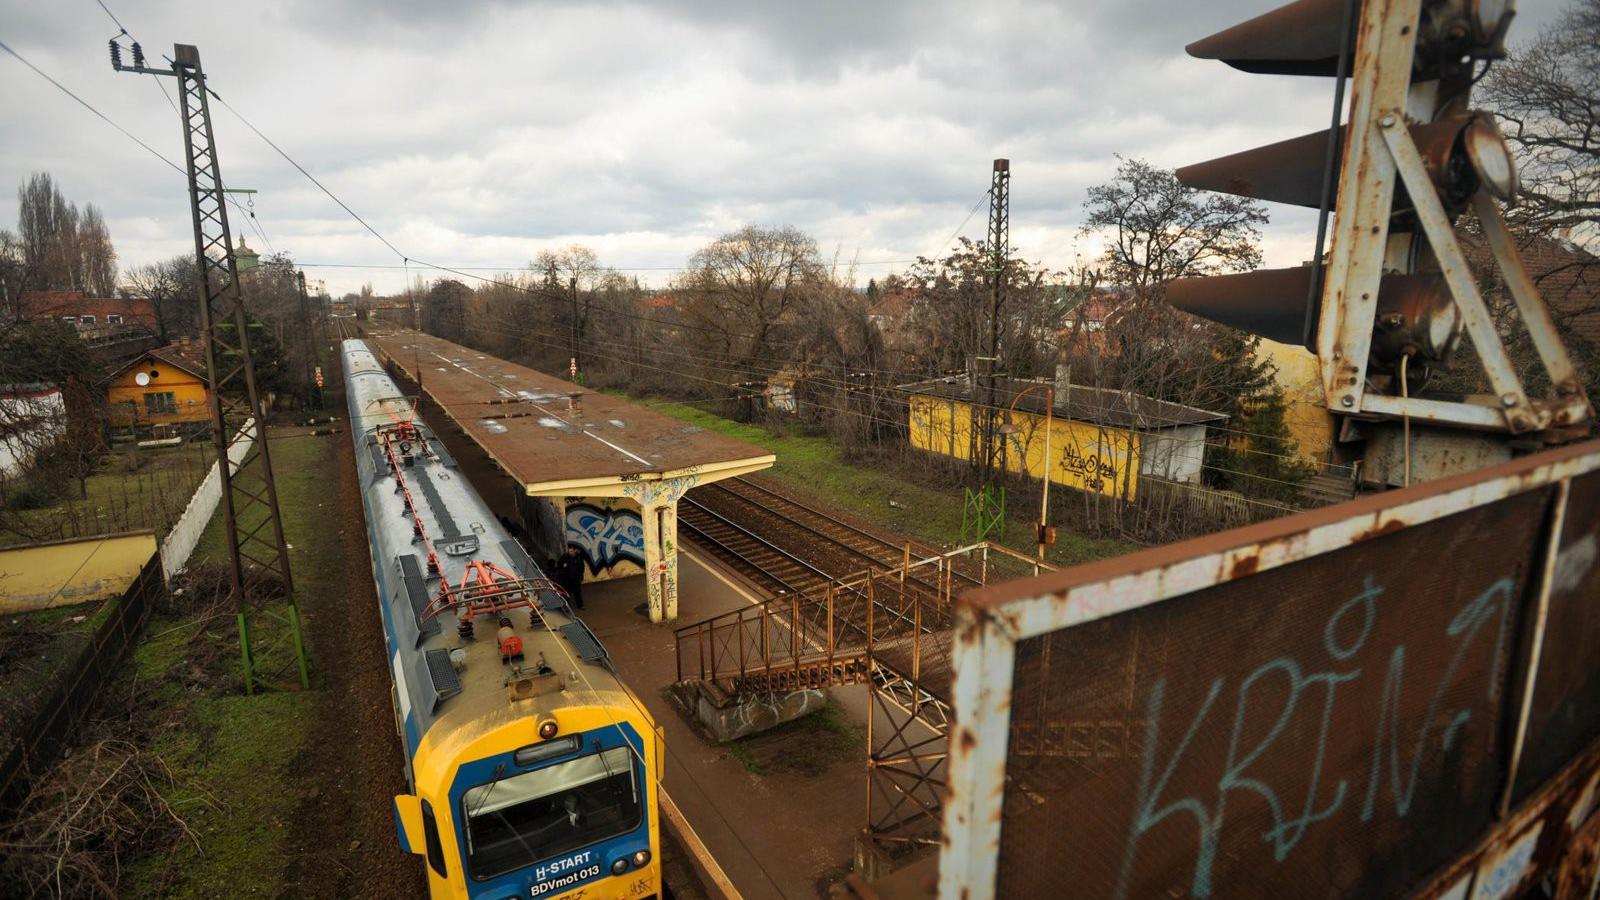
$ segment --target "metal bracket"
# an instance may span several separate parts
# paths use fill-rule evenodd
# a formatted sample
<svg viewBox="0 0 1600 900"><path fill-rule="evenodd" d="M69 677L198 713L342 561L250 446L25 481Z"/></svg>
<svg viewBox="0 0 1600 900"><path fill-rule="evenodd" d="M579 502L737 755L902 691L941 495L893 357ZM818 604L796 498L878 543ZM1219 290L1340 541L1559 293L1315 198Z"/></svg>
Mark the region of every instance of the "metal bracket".
<svg viewBox="0 0 1600 900"><path fill-rule="evenodd" d="M1399 174L1406 186L1416 214L1436 258L1494 391L1504 409L1500 414L1506 427L1515 433L1546 428L1550 423L1550 412L1535 409L1529 400L1474 280L1451 221L1440 200L1414 140L1398 114L1385 114L1380 123L1381 133ZM1445 420L1457 424L1469 424L1453 417Z"/></svg>

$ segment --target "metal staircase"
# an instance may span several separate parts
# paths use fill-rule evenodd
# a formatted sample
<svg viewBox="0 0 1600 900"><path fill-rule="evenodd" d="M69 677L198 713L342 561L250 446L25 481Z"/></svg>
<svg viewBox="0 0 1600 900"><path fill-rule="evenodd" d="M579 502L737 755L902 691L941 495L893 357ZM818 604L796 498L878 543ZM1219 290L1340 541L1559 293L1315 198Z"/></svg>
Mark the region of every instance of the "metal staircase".
<svg viewBox="0 0 1600 900"><path fill-rule="evenodd" d="M817 592L787 594L675 629L678 684L694 684L723 704L765 699L790 692L866 684L871 696L867 725L869 798L867 836L880 852L891 854L937 842L950 714L952 595L964 585L956 566L989 573L991 556L1004 557L1009 567L1022 566L1035 573L1053 568L997 545L980 543L915 561L908 552L902 565L833 581Z"/></svg>

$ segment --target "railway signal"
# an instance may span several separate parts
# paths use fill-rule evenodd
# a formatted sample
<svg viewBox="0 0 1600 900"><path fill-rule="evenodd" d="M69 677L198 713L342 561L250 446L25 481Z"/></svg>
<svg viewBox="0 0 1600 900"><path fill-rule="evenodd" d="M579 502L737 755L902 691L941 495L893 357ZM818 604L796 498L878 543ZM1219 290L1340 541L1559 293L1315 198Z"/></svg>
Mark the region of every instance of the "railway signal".
<svg viewBox="0 0 1600 900"><path fill-rule="evenodd" d="M1166 297L1176 308L1277 341L1302 344L1318 355L1325 406L1364 423L1353 433L1367 440L1369 458L1375 445L1393 440L1395 419L1443 427L1432 439L1448 441L1462 429L1558 441L1572 437L1592 415L1577 375L1501 216L1500 206L1515 200L1518 189L1515 159L1490 115L1470 108L1470 87L1489 62L1504 55L1504 40L1515 11L1509 0L1299 0L1189 45L1188 53L1253 73L1333 77L1335 81L1333 123L1329 129L1178 169L1177 178L1193 187L1320 209L1317 246L1308 266L1173 281ZM1464 254L1457 224L1472 212L1553 386L1548 396L1532 396L1508 354ZM1493 393L1460 397L1418 396L1430 370L1447 366L1464 333L1470 338ZM1341 118L1346 80L1351 92L1348 121ZM1331 215L1331 245L1325 258L1321 248Z"/></svg>

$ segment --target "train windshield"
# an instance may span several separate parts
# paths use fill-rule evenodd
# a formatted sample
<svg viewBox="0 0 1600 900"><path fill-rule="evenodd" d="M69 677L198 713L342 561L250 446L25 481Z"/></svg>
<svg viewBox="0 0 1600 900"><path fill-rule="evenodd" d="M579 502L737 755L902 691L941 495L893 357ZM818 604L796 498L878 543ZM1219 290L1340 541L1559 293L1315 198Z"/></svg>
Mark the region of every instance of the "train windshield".
<svg viewBox="0 0 1600 900"><path fill-rule="evenodd" d="M463 802L466 826L468 869L476 879L484 879L560 855L636 828L641 820L641 796L630 749L626 746L608 749L534 771L503 777L467 790Z"/></svg>

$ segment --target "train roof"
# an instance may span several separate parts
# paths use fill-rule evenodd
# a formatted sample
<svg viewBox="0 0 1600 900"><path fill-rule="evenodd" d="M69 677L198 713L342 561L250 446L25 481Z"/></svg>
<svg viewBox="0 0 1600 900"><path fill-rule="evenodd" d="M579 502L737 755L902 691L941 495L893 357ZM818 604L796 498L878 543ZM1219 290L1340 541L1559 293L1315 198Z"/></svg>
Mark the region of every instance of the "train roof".
<svg viewBox="0 0 1600 900"><path fill-rule="evenodd" d="M612 693L627 693L611 669L604 647L549 583L540 567L505 529L458 468L452 456L412 408L364 341L346 339L342 348L348 404L369 536L402 713L412 748L435 724L459 728L473 722L494 722L572 706L620 702ZM438 591L438 577L429 577L425 546L414 539L413 520L376 429L397 423L397 415L417 427L421 438L402 470L418 518L436 550L442 576L457 586L473 561L486 562L529 582L543 607L540 615L524 608L508 614L524 646L523 677L517 678L500 657L495 622L478 622L473 640L458 636L456 612L448 609L429 617L423 613ZM551 671L543 677L532 677L541 658ZM526 698L513 701L510 692L520 687Z"/></svg>

